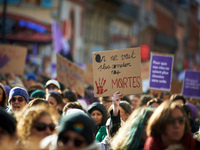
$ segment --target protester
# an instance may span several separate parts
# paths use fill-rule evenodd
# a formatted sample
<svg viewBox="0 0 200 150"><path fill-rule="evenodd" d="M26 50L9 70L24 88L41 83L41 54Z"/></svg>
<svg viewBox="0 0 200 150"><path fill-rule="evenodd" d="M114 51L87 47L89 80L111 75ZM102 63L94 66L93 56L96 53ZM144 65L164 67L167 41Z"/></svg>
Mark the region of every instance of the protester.
<svg viewBox="0 0 200 150"><path fill-rule="evenodd" d="M171 95L171 93L167 92L162 92L160 97L163 101L168 100L170 99Z"/></svg>
<svg viewBox="0 0 200 150"><path fill-rule="evenodd" d="M76 112L78 113L71 114L63 117L61 121L59 131L58 130L57 149L59 150L63 150L67 149L72 150L81 150L87 147L92 144L93 144L94 140L93 135L94 137L94 130L95 126L94 121L85 114L86 113Z"/></svg>
<svg viewBox="0 0 200 150"><path fill-rule="evenodd" d="M7 109L7 98L5 89L3 84L1 82L0 85L0 107L2 107L6 109Z"/></svg>
<svg viewBox="0 0 200 150"><path fill-rule="evenodd" d="M138 95L130 95L131 105L133 110L134 110L139 107L140 101L140 97L142 96Z"/></svg>
<svg viewBox="0 0 200 150"><path fill-rule="evenodd" d="M123 121L125 122L131 114L132 113L132 109L130 104L126 101L121 100L119 104L120 108L119 106L120 113L120 116Z"/></svg>
<svg viewBox="0 0 200 150"><path fill-rule="evenodd" d="M140 101L140 106L146 106L148 102L149 101L154 98L155 97L153 97L150 95L142 95Z"/></svg>
<svg viewBox="0 0 200 150"><path fill-rule="evenodd" d="M144 148L144 144L147 137L146 134L146 126L149 118L153 112L154 110L153 108L142 106L144 107L139 107L138 109L134 110L132 114L130 115L128 119L119 130L116 134L111 141L111 149L116 150L120 149L133 150L141 150Z"/></svg>
<svg viewBox="0 0 200 150"><path fill-rule="evenodd" d="M79 109L83 111L84 111L84 110L80 103L78 102L69 102L64 106L63 110L63 114L61 115L66 115L68 110L71 109Z"/></svg>
<svg viewBox="0 0 200 150"><path fill-rule="evenodd" d="M27 83L27 88L31 86L34 86L37 82L37 78L35 74L33 73L29 73L27 76L26 81L27 81L26 85Z"/></svg>
<svg viewBox="0 0 200 150"><path fill-rule="evenodd" d="M151 106L157 108L163 101L162 100L157 98L155 98L151 99L151 100L147 102L147 106Z"/></svg>
<svg viewBox="0 0 200 150"><path fill-rule="evenodd" d="M65 89L63 92L63 101L66 105L68 102L76 102L77 100L76 96L73 92L68 90L69 89Z"/></svg>
<svg viewBox="0 0 200 150"><path fill-rule="evenodd" d="M16 141L17 141L16 130L16 119L15 121L14 117L7 113L5 109L0 107L0 120L1 118L0 125L0 149L5 150L14 150Z"/></svg>
<svg viewBox="0 0 200 150"><path fill-rule="evenodd" d="M47 99L49 95L49 91L53 91L57 92L62 93L60 89L60 85L58 81L53 79L49 80L46 82L45 89L46 97Z"/></svg>
<svg viewBox="0 0 200 150"><path fill-rule="evenodd" d="M198 116L198 111L195 105L191 104L185 104L187 105L183 105L183 107L187 115L189 120L190 126L191 131L193 134L197 132L199 129L200 124L198 120L196 120Z"/></svg>
<svg viewBox="0 0 200 150"><path fill-rule="evenodd" d="M104 105L106 108L107 110L107 112L112 104L112 96L108 96L106 97L100 97L99 99L100 103ZM109 114L108 115L109 117Z"/></svg>
<svg viewBox="0 0 200 150"><path fill-rule="evenodd" d="M39 149L39 142L45 137L53 134L55 130L55 122L54 124L56 117L55 118L55 113L50 107L38 106L32 106L32 107L22 110L22 112L17 114L16 117L18 122L17 126L17 130L20 141L19 140L18 146L22 148L29 149Z"/></svg>
<svg viewBox="0 0 200 150"><path fill-rule="evenodd" d="M48 101L42 98L36 98L32 100L28 103L28 107L30 107L40 105L41 107L41 105L45 107L49 107L50 105Z"/></svg>
<svg viewBox="0 0 200 150"><path fill-rule="evenodd" d="M179 94L173 94L172 96L171 94L170 101L175 101L180 102L183 106L186 102L186 101L185 97Z"/></svg>
<svg viewBox="0 0 200 150"><path fill-rule="evenodd" d="M95 135L96 135L98 131L101 127L102 126L104 126L107 120L107 111L106 107L102 104L96 102L92 104L91 104L88 109L88 113L93 120L94 120L95 124L95 133L94 131Z"/></svg>
<svg viewBox="0 0 200 150"><path fill-rule="evenodd" d="M63 101L62 103L62 97L60 93L59 92L49 91L49 95L50 94L47 100L48 100L49 103L51 107L58 111L61 116L62 114L62 108L63 110L62 105Z"/></svg>
<svg viewBox="0 0 200 150"><path fill-rule="evenodd" d="M196 147L196 143L192 136L191 131L190 133L190 128L188 119L184 109L181 104L182 103L171 101L165 101L157 108L150 118L147 127L147 136L149 136L146 141L145 144L144 149L147 150L155 150L166 149L170 146L176 144L181 144L185 149L194 150Z"/></svg>
<svg viewBox="0 0 200 150"><path fill-rule="evenodd" d="M11 89L9 96L8 102L10 106L8 109L9 112L12 112L19 111L25 106L29 103L29 96L27 92L24 88L19 87L15 87Z"/></svg>
<svg viewBox="0 0 200 150"><path fill-rule="evenodd" d="M6 85L4 85L4 86L6 93L6 105L8 105L8 101L9 95L11 89L10 86Z"/></svg>
<svg viewBox="0 0 200 150"><path fill-rule="evenodd" d="M42 90L36 89L38 90L33 91L30 95L30 100L34 99L35 98L45 98L45 92Z"/></svg>

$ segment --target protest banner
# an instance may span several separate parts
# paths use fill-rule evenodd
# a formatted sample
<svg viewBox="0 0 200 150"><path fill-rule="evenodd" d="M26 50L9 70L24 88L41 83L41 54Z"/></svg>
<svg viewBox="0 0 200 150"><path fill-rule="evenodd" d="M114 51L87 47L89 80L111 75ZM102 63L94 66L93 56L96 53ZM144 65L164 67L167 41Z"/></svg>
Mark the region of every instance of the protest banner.
<svg viewBox="0 0 200 150"><path fill-rule="evenodd" d="M139 47L137 48L119 49L100 52L94 52L93 55L93 75L94 93L95 97L105 96L109 96L113 95L116 91L120 91L121 93L125 95L132 94L140 94L142 93L142 89L141 68L141 56L140 49Z"/></svg>
<svg viewBox="0 0 200 150"><path fill-rule="evenodd" d="M84 75L85 82L86 82L91 85L93 85L93 68L92 64L86 64L86 71Z"/></svg>
<svg viewBox="0 0 200 150"><path fill-rule="evenodd" d="M69 60L63 57L59 54L58 53L56 54L57 60L57 68L56 66L57 74L57 80L64 84L67 87L71 88L71 89L76 91L79 94L84 97L84 83L85 85L84 78L84 70L77 65L73 63Z"/></svg>
<svg viewBox="0 0 200 150"><path fill-rule="evenodd" d="M167 55L155 53L151 53L150 73L150 77L149 88L152 89L166 91L170 91L171 89L171 84L173 68L173 63L174 57L173 55L165 54Z"/></svg>
<svg viewBox="0 0 200 150"><path fill-rule="evenodd" d="M200 98L200 72L195 71L191 71L187 70L186 69L183 83L182 94L183 96L188 97L196 98Z"/></svg>
<svg viewBox="0 0 200 150"><path fill-rule="evenodd" d="M19 46L8 45L0 44L0 73L11 73L11 72L17 75L23 75L24 73L25 61L27 53L27 48Z"/></svg>

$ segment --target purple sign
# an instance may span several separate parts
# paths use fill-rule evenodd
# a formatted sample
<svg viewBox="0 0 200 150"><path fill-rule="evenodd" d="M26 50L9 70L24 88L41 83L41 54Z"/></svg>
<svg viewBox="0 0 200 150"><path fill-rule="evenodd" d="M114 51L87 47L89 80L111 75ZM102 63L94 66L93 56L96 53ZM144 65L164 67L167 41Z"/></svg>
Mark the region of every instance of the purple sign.
<svg viewBox="0 0 200 150"><path fill-rule="evenodd" d="M170 91L171 87L171 80L173 64L173 56L167 56L163 55L151 54L151 58L150 75L150 83L149 88L152 89L162 90L166 91Z"/></svg>
<svg viewBox="0 0 200 150"><path fill-rule="evenodd" d="M183 84L182 95L184 95L186 97L200 98L200 72L194 71L185 71L184 83Z"/></svg>
<svg viewBox="0 0 200 150"><path fill-rule="evenodd" d="M60 29L58 25L55 20L52 20L52 30L53 44L55 54L56 53L60 53L58 52L62 51L63 47L62 40L62 34Z"/></svg>

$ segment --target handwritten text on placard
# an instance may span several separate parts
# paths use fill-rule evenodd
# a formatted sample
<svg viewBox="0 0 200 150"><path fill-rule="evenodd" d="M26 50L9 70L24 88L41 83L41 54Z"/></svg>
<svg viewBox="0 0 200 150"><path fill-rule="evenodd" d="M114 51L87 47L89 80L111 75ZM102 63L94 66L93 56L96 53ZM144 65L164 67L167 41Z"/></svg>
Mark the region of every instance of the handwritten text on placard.
<svg viewBox="0 0 200 150"><path fill-rule="evenodd" d="M115 50L100 52L93 53L93 68L94 80L95 92L96 96L103 95L107 95L108 96L115 91L118 90L125 94L131 94L135 92L136 92L140 93L141 83L141 70L140 66L141 62L140 53L140 49L134 48L129 48L131 49ZM139 90L134 91L133 88L137 89Z"/></svg>

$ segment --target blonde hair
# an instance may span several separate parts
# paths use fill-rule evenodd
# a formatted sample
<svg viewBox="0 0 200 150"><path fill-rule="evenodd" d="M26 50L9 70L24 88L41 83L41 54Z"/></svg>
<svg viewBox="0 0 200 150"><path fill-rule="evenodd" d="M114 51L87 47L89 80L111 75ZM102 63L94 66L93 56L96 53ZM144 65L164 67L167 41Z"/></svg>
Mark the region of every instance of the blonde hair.
<svg viewBox="0 0 200 150"><path fill-rule="evenodd" d="M160 136L165 130L166 126L168 122L168 118L170 117L172 111L176 108L180 109L186 119L185 126L185 133L189 132L190 130L189 122L186 114L184 109L180 103L171 101L164 101L155 111L150 118L147 126L146 133L147 131L147 136Z"/></svg>
<svg viewBox="0 0 200 150"><path fill-rule="evenodd" d="M51 116L53 122L55 123L56 119L56 111L55 111L49 106L50 107L38 106L31 106L33 107L23 109L22 111L18 113L16 118L18 123L17 124L17 133L19 137L22 141L23 142L27 142L29 140L31 133L32 128L34 125L42 116L47 115Z"/></svg>

